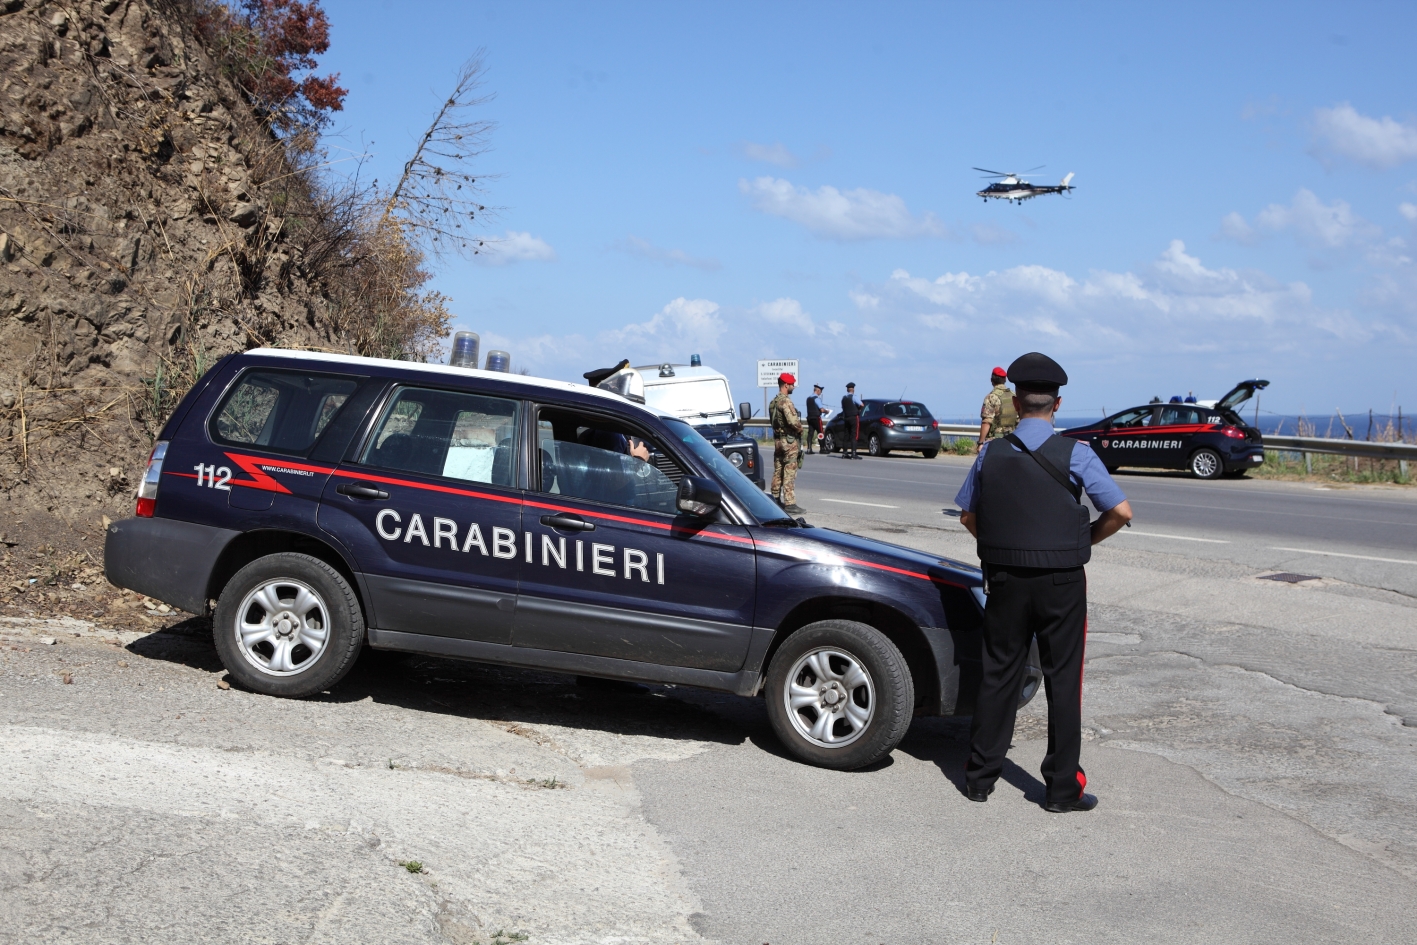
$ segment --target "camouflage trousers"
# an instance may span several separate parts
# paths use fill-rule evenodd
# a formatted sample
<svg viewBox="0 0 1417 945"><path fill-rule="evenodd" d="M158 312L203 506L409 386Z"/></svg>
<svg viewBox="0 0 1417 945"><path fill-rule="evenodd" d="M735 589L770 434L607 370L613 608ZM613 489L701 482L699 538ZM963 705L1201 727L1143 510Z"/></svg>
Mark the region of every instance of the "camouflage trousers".
<svg viewBox="0 0 1417 945"><path fill-rule="evenodd" d="M795 482L798 472L801 450L801 440L794 438L776 438L774 442L774 470L769 493L784 506L795 505Z"/></svg>

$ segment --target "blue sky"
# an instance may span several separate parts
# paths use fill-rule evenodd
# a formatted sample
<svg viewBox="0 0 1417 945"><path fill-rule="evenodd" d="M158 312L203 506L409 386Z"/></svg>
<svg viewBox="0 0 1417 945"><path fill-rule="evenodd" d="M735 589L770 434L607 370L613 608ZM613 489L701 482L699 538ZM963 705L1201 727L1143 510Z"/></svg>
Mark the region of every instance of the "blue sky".
<svg viewBox="0 0 1417 945"><path fill-rule="evenodd" d="M698 353L729 376L738 399L761 404L753 367L758 357L800 357L804 383L822 382L834 396L852 379L865 395L923 399L941 417L975 413L989 369L1031 349L1051 353L1070 372L1064 414L1097 413L1180 392L1215 398L1244 376L1271 379L1262 408L1281 412L1417 408L1417 72L1411 64L1417 4L698 4L404 3L325 0L333 41L321 67L339 72L350 94L327 143L349 149L371 140L373 174L393 180L463 61L485 48L493 149L478 161L498 213L486 233L500 240L487 260L443 262L434 286L452 297L457 321L537 375L569 379L623 356L644 364ZM1021 206L981 202L975 165L1017 171L1042 164L1039 183L1076 173L1073 199L1041 197Z"/></svg>

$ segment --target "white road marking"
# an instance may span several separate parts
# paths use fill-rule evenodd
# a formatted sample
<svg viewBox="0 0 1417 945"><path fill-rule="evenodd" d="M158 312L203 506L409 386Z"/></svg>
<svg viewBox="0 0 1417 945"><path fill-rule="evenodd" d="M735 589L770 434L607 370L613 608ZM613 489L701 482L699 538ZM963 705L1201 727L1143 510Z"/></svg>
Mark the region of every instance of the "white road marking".
<svg viewBox="0 0 1417 945"><path fill-rule="evenodd" d="M1390 563L1417 565L1417 561L1406 559L1397 559L1384 557L1350 554L1327 551L1286 547L1271 547L1270 550L1275 550L1305 554L1345 558Z"/></svg>
<svg viewBox="0 0 1417 945"><path fill-rule="evenodd" d="M824 501L837 503L888 509L898 509L898 506L875 503L819 497L820 501Z"/></svg>
<svg viewBox="0 0 1417 945"><path fill-rule="evenodd" d="M1124 528L1115 534L1127 534L1144 537L1148 537L1208 543L1220 543L1220 544L1231 543L1227 540L1223 540L1155 533L1140 531L1128 528Z"/></svg>

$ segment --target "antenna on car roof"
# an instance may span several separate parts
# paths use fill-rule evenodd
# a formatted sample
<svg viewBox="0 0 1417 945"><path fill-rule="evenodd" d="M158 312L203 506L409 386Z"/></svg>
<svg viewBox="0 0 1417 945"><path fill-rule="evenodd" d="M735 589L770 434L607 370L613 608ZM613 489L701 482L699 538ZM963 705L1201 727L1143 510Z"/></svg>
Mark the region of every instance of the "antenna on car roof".
<svg viewBox="0 0 1417 945"><path fill-rule="evenodd" d="M898 400L903 400L905 392L908 390L908 385L903 387L901 395L898 398Z"/></svg>

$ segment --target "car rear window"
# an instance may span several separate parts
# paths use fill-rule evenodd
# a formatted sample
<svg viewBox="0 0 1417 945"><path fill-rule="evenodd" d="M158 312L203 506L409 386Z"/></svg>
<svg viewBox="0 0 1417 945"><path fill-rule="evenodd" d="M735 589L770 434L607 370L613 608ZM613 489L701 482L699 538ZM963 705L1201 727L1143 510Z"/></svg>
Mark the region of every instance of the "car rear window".
<svg viewBox="0 0 1417 945"><path fill-rule="evenodd" d="M886 405L885 414L891 417L928 419L932 417L929 412L922 404L914 403L897 403Z"/></svg>
<svg viewBox="0 0 1417 945"><path fill-rule="evenodd" d="M360 379L354 377L279 370L252 370L243 374L225 397L211 420L209 431L214 440L227 445L253 447L280 453L304 454L311 448L358 386Z"/></svg>

